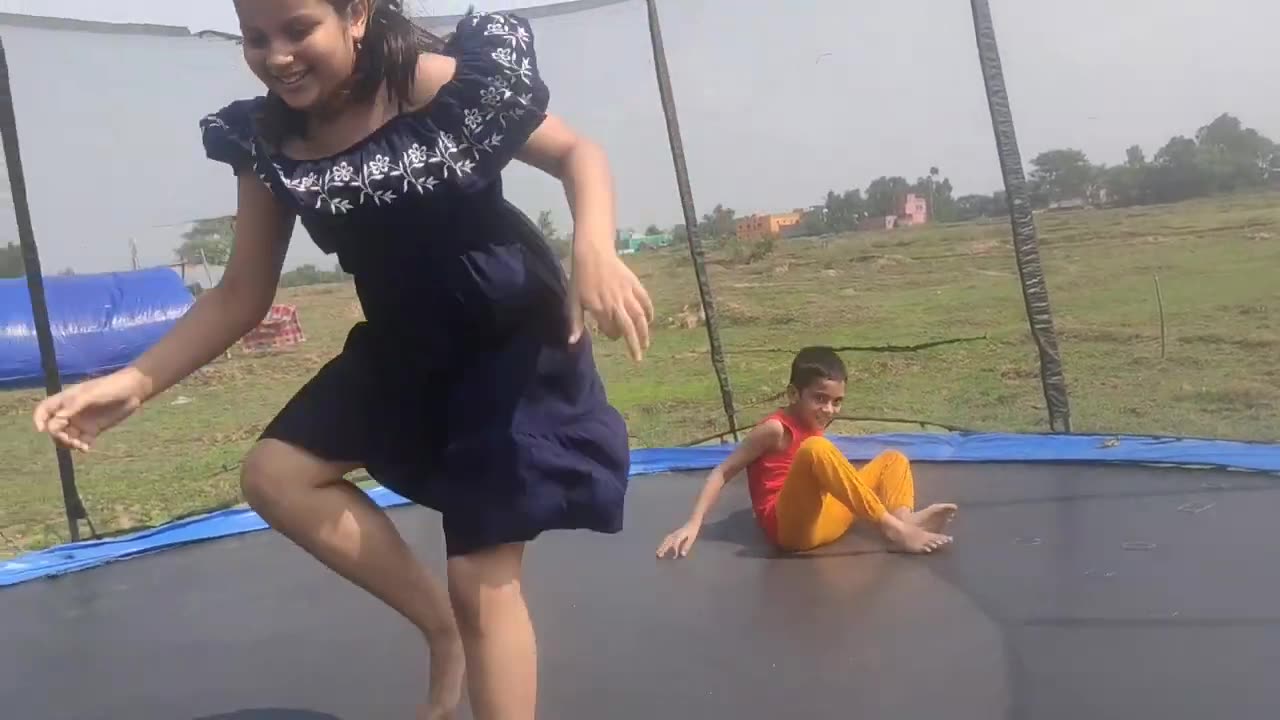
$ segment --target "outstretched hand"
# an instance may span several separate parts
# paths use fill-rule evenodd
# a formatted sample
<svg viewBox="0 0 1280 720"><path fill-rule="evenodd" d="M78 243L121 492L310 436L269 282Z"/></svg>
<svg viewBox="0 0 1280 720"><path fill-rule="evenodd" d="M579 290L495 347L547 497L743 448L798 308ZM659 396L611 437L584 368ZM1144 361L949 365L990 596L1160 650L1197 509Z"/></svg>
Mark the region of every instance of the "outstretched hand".
<svg viewBox="0 0 1280 720"><path fill-rule="evenodd" d="M99 435L127 418L141 406L143 393L137 376L126 369L66 389L41 401L33 412L32 420L37 431L49 434L58 444L68 448L88 452Z"/></svg>
<svg viewBox="0 0 1280 720"><path fill-rule="evenodd" d="M669 553L672 558L682 558L688 555L698 536L700 528L695 525L686 524L669 534L658 548L657 555L660 558L666 557Z"/></svg>
<svg viewBox="0 0 1280 720"><path fill-rule="evenodd" d="M654 318L654 308L648 293L633 272L623 261L610 251L575 255L570 288L571 320L570 344L577 344L585 330L585 313L590 313L596 320L601 331L613 341L625 337L631 358L639 363L650 344L650 326Z"/></svg>

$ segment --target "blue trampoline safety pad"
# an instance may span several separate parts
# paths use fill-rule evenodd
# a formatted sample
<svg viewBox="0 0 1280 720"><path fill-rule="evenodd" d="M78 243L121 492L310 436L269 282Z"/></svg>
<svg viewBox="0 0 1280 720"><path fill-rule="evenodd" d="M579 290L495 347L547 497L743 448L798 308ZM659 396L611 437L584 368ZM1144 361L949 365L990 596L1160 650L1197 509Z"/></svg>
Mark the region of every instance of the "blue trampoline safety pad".
<svg viewBox="0 0 1280 720"><path fill-rule="evenodd" d="M898 449L917 462L962 463L1102 463L1166 465L1280 473L1280 445L1214 440L1122 436L978 434L888 434L868 436L836 436L831 439L852 461L864 461L887 449ZM268 527L254 511L242 507L191 518L119 538L68 544L33 553L0 564L0 587L71 573L175 547L258 531ZM711 469L731 454L732 444L691 448L638 449L632 452L632 476ZM377 486L368 493L379 506L387 508L409 504L403 497Z"/></svg>
<svg viewBox="0 0 1280 720"><path fill-rule="evenodd" d="M1280 445L1217 440L1163 437L982 433L904 433L860 436L834 436L830 438L849 459L866 461L885 450L899 450L916 462L963 463L1107 463L1168 465L1280 473ZM632 454L632 474L649 474L711 468L729 456L735 445L703 446L704 447L636 450Z"/></svg>

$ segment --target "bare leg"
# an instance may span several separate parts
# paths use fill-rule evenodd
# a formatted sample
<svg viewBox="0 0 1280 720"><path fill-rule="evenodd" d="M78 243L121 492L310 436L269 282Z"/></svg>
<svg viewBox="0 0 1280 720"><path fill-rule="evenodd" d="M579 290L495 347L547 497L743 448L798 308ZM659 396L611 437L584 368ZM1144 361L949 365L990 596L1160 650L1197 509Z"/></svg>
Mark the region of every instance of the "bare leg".
<svg viewBox="0 0 1280 720"><path fill-rule="evenodd" d="M448 559L449 589L466 652L471 707L475 720L534 720L536 707L537 662L535 634L522 592L521 579L524 544L511 544Z"/></svg>
<svg viewBox="0 0 1280 720"><path fill-rule="evenodd" d="M450 718L461 697L465 666L462 644L446 591L416 559L386 514L361 491L342 477L356 465L326 462L298 448L273 440L262 441L250 452L243 465L241 483L247 502L272 526L336 573L376 596L420 629L429 647L431 661L428 696L419 716L433 720Z"/></svg>

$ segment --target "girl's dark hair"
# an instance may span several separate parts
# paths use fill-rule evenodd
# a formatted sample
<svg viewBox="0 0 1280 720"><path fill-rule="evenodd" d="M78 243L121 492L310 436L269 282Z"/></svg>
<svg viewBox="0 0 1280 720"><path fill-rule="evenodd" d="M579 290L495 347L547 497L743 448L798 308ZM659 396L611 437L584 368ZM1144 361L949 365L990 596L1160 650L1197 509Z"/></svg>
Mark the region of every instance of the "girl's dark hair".
<svg viewBox="0 0 1280 720"><path fill-rule="evenodd" d="M841 382L847 381L847 370L840 356L832 348L824 346L805 347L799 351L792 362L789 384L799 390L804 390L817 380L831 380Z"/></svg>
<svg viewBox="0 0 1280 720"><path fill-rule="evenodd" d="M425 30L412 21L404 11L403 0L364 0L368 5L367 28L357 53L351 84L347 91L353 101L369 100L384 84L389 98L402 106L409 102L412 95L419 56L424 52L440 52L445 46L446 41ZM269 93L260 120L262 134L273 143L280 143L288 136L305 134L306 120L303 113L290 107L274 93ZM340 15L349 16L358 0L327 0Z"/></svg>

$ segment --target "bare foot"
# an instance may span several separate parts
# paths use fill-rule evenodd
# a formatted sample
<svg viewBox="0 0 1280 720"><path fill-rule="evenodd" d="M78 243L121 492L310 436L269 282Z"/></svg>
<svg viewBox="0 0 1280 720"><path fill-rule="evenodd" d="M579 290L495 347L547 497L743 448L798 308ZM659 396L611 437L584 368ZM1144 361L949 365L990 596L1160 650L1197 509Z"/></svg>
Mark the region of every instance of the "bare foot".
<svg viewBox="0 0 1280 720"><path fill-rule="evenodd" d="M915 554L927 554L939 549L951 543L953 538L926 530L914 524L907 522L901 522L885 527L885 533L891 544L891 551Z"/></svg>
<svg viewBox="0 0 1280 720"><path fill-rule="evenodd" d="M958 508L955 504L943 503L931 505L921 510L907 514L902 518L905 522L916 526L928 532L937 533L941 532L954 517Z"/></svg>
<svg viewBox="0 0 1280 720"><path fill-rule="evenodd" d="M460 638L455 637L449 641L440 641L430 644L429 692L427 701L418 709L417 720L453 720L456 716L456 710L461 701L464 688L465 670L465 657L462 643Z"/></svg>

